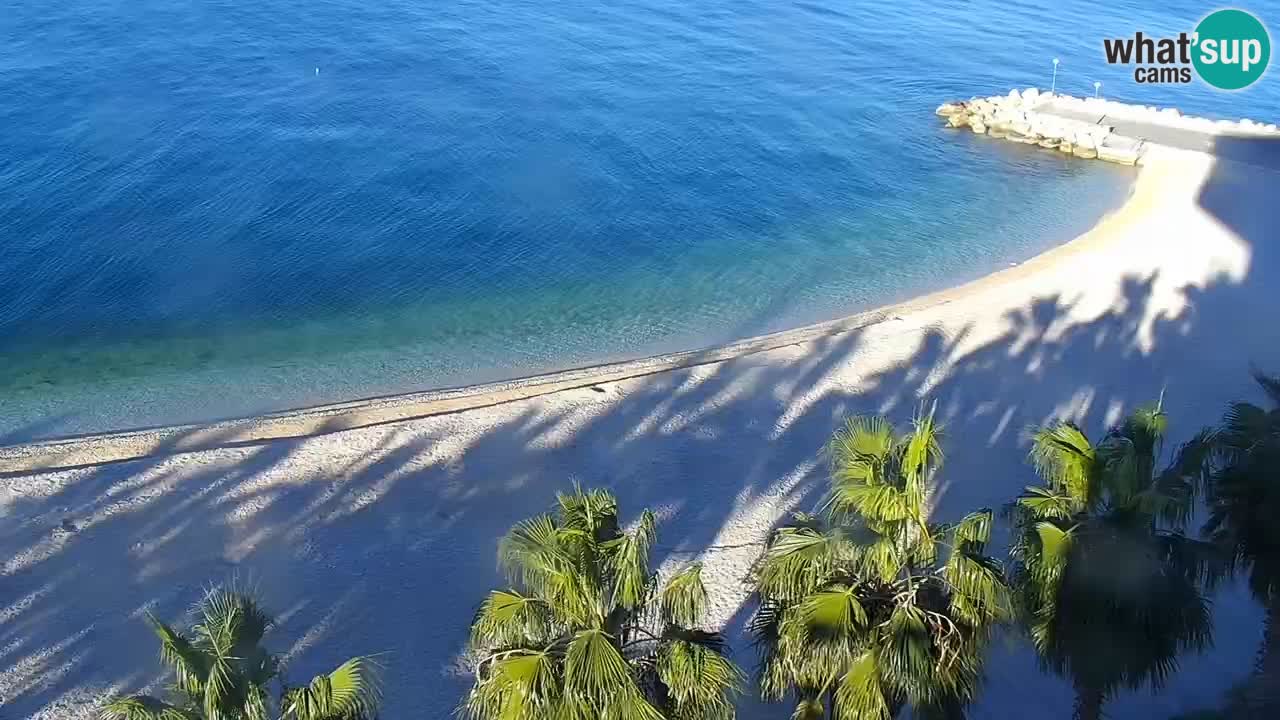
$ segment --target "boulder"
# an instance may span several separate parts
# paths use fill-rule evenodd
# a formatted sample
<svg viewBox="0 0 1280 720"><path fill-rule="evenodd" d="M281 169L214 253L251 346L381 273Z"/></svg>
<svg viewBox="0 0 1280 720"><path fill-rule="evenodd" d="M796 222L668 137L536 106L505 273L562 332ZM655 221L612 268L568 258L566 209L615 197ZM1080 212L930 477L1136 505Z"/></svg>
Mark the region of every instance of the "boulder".
<svg viewBox="0 0 1280 720"><path fill-rule="evenodd" d="M1054 149L1058 147L1060 143L1060 139L1052 137L1046 137L1038 143L1040 147L1048 149Z"/></svg>
<svg viewBox="0 0 1280 720"><path fill-rule="evenodd" d="M1074 156L1086 159L1094 159L1098 157L1098 153L1097 150L1091 147L1083 147L1077 145L1072 151Z"/></svg>
<svg viewBox="0 0 1280 720"><path fill-rule="evenodd" d="M953 128L959 128L967 126L969 123L969 119L967 113L958 113L950 116L947 120L947 126Z"/></svg>
<svg viewBox="0 0 1280 720"><path fill-rule="evenodd" d="M1036 88L1029 88L1022 93L1022 98L1025 102L1034 103L1040 99L1040 91Z"/></svg>
<svg viewBox="0 0 1280 720"><path fill-rule="evenodd" d="M965 104L961 102L959 103L944 103L935 110L936 115L944 117L949 117L956 114L965 112Z"/></svg>
<svg viewBox="0 0 1280 720"><path fill-rule="evenodd" d="M976 134L983 134L987 131L987 127L981 118L975 118L970 119L969 125L972 131Z"/></svg>
<svg viewBox="0 0 1280 720"><path fill-rule="evenodd" d="M1008 96L1007 96L1009 100L1016 102L1020 101L1022 97L1018 89L1014 89L1009 92Z"/></svg>
<svg viewBox="0 0 1280 720"><path fill-rule="evenodd" d="M1057 148L1059 151L1064 153L1069 154L1073 153L1074 147L1073 143L1065 140L1060 142Z"/></svg>

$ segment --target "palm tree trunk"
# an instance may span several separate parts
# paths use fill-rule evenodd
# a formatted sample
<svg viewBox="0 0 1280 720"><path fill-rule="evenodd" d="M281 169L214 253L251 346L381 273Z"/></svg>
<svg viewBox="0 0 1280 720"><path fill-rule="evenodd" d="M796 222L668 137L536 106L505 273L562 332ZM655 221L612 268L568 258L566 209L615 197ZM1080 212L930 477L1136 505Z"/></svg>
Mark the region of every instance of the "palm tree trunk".
<svg viewBox="0 0 1280 720"><path fill-rule="evenodd" d="M1076 698L1073 715L1073 720L1101 720L1104 701L1104 693L1098 689L1076 686Z"/></svg>

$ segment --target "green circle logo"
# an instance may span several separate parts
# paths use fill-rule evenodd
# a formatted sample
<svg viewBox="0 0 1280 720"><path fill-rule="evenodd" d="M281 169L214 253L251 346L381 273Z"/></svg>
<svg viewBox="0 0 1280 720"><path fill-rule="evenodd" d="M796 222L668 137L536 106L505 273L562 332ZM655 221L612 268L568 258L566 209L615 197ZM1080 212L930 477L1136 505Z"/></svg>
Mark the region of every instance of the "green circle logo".
<svg viewBox="0 0 1280 720"><path fill-rule="evenodd" d="M1244 88L1255 82L1263 75L1269 62L1271 45L1268 31L1258 18L1246 11L1235 9L1222 9L1214 12L1205 17L1196 28L1195 48L1192 59L1199 76L1209 84L1222 90L1236 90Z"/></svg>

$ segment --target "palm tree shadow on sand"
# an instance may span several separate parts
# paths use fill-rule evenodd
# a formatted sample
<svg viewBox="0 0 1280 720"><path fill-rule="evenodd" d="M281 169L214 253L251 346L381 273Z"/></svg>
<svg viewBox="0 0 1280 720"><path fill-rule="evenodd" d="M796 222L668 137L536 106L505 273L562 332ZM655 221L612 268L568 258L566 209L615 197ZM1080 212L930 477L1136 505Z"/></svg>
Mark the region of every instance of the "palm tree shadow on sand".
<svg viewBox="0 0 1280 720"><path fill-rule="evenodd" d="M498 538L515 522L550 506L554 494L576 481L613 490L629 516L649 506L659 515L656 563L671 569L690 559L702 559L717 612L743 666L755 665L743 629L752 612L740 574L786 511L811 507L827 478L821 447L844 416L875 412L905 421L924 398L936 401L948 454L933 512L942 519L979 507L997 507L1035 480L1025 458L1025 427L1068 416L1094 432L1165 390L1174 443L1216 420L1227 401L1252 396L1249 366L1280 367L1280 325L1271 321L1280 266L1276 245L1280 206L1255 201L1274 171L1275 145L1223 140L1233 156L1258 158L1260 165L1220 163L1200 193L1199 204L1248 246L1248 272L1176 289L1185 302L1176 313L1163 310L1168 281L1158 275L1127 277L1107 311L1080 321L1076 298L1049 294L1007 314L1002 331L985 337L978 327L903 329L915 348L903 362L877 362L877 341L893 324L847 332L754 356L522 401L480 413L436 417L321 436L2 479L0 657L3 717L88 717L99 694L155 687L154 649L141 612L176 618L208 582L248 576L280 621L278 638L301 638L286 656L290 674L306 678L354 654L385 653L385 716L448 713L468 685L460 655L473 612L487 590L501 584L494 559ZM1158 697L1142 691L1121 696L1109 707L1113 717L1159 717L1214 703L1223 690L1247 672L1256 646L1260 613L1240 588L1227 587L1216 598L1216 646L1203 656L1183 658L1181 670ZM1065 682L1040 673L1024 644L1012 638L993 651L976 717L1068 716L1072 692ZM741 718L776 717L785 709L742 699Z"/></svg>

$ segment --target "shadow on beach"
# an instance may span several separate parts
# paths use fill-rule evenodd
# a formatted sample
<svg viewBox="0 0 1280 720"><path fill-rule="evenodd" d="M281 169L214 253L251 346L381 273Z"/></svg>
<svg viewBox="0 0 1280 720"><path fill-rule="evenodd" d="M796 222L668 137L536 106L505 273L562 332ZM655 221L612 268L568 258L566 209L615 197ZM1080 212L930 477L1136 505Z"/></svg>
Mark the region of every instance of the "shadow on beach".
<svg viewBox="0 0 1280 720"><path fill-rule="evenodd" d="M948 430L939 518L1002 503L1035 479L1025 461L1025 428L1066 415L1093 433L1166 389L1175 442L1217 419L1227 401L1252 396L1249 366L1280 368L1280 325L1272 321L1280 278L1280 204L1268 196L1280 165L1280 143L1222 138L1219 153L1251 162L1218 163L1198 196L1200 205L1248 246L1248 272L1178 289L1185 302L1177 313L1161 309L1160 275L1127 276L1109 309L1084 322L1077 319L1074 297L1049 294L1008 313L998 334L985 338L973 327L903 329L913 351L885 361L879 343L895 322L825 337L801 346L518 402L489 410L287 440L3 479L0 525L0 669L0 717L87 717L100 694L143 688L159 680L152 636L140 620L143 609L177 618L208 582L238 577L257 586L280 619L273 646L289 649L288 676L297 681L358 652L387 652L385 717L447 715L467 687L457 656L481 595L501 581L493 557L499 536L515 522L549 506L553 493L577 481L614 490L628 518L648 505L660 513L658 564L701 558L717 584L713 600L744 667L755 663L742 629L752 610L737 577L783 512L811 506L826 479L820 448L844 416L877 412L905 422L924 397L935 401ZM1216 648L1187 659L1162 694L1128 693L1109 707L1112 717L1162 717L1211 704L1249 669L1260 633L1260 613L1241 589L1228 586L1216 596ZM1034 655L1012 638L996 649L975 717L1068 717L1071 688L1035 669ZM744 700L742 717L780 717L790 710Z"/></svg>

